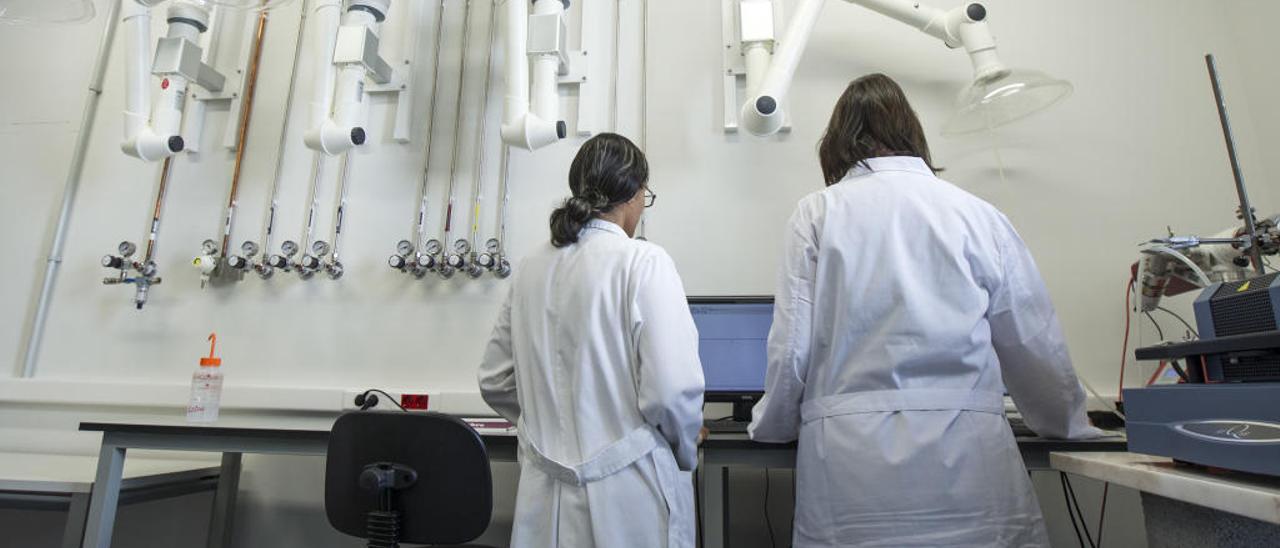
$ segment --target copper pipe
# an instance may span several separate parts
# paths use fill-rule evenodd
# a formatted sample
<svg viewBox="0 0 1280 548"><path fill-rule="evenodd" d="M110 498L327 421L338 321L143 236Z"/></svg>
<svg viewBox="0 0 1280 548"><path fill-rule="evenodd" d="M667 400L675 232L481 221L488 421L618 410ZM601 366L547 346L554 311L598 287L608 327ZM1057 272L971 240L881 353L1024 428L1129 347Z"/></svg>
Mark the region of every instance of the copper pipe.
<svg viewBox="0 0 1280 548"><path fill-rule="evenodd" d="M164 159L161 168L160 180L157 189L149 235L142 265L147 264L153 260L160 226L161 216L171 170L173 157L169 156Z"/></svg>
<svg viewBox="0 0 1280 548"><path fill-rule="evenodd" d="M256 28L254 43L240 115L239 128L232 180L230 189L220 255L227 256L230 243L233 222L238 199L239 184L242 171L242 163L247 143L247 138L251 117L257 81L260 69L267 18L266 4L268 0L264 0Z"/></svg>

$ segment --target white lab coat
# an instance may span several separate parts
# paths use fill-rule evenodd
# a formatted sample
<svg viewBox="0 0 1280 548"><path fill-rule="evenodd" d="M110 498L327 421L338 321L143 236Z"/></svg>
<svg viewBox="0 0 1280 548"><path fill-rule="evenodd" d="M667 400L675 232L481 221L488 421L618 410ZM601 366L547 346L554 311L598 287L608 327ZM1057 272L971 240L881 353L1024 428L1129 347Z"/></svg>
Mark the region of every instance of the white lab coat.
<svg viewBox="0 0 1280 548"><path fill-rule="evenodd" d="M511 291L501 311L479 372L480 389L488 405L519 427L521 469L511 543L512 548L665 547L694 547L695 531L691 474L696 462L697 435L701 427L704 381L698 355L698 338L680 278L670 257L658 246L629 238L618 225L595 219L584 228L578 243L559 249L549 246L523 260L512 279Z"/></svg>
<svg viewBox="0 0 1280 548"><path fill-rule="evenodd" d="M768 348L766 395L755 408L750 434L758 442L798 441L796 514L793 540L796 547L905 546L1049 546L1041 514L1017 446L1002 414L1005 386L1031 428L1046 438L1097 437L1085 415L1085 397L1078 384L1053 307L1032 258L1008 220L991 205L934 176L922 160L914 157L875 158L852 170L843 181L802 200L789 223Z"/></svg>

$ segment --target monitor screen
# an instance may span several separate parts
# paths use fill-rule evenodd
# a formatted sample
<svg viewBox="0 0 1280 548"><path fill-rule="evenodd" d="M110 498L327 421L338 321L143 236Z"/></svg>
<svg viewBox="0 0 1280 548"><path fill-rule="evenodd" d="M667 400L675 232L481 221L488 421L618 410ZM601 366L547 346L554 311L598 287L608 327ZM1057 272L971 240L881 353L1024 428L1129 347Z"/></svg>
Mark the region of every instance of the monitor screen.
<svg viewBox="0 0 1280 548"><path fill-rule="evenodd" d="M767 363L766 344L773 316L773 300L766 298L727 299L690 299L690 308L699 333L699 353L708 393L763 393Z"/></svg>

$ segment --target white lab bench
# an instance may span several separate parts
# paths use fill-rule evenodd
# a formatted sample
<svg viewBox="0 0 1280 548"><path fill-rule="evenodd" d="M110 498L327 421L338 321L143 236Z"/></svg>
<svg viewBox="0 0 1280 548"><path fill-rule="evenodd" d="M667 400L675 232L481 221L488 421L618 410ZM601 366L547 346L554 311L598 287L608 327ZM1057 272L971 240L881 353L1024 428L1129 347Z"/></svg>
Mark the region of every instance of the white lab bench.
<svg viewBox="0 0 1280 548"><path fill-rule="evenodd" d="M1124 452L1099 453L1091 452L1056 452L1049 456L1052 467L1063 472L1131 488L1141 492L1149 546L1156 548L1180 546L1239 546L1243 547L1280 546L1280 478L1209 469L1178 464L1167 458Z"/></svg>
<svg viewBox="0 0 1280 548"><path fill-rule="evenodd" d="M139 423L89 422L80 424L80 430L103 433L95 483L103 488L93 489L83 547L108 548L113 529L126 453L129 448L222 453L222 463L207 547L215 548L229 547L242 453L271 454L324 455L327 451L330 420L323 425L313 422L295 427L261 421L222 420L212 425L193 425L176 419ZM724 547L727 528L728 485L725 480L728 468L794 468L795 444L764 444L751 441L745 434L712 434L700 447L700 478L699 495L704 504L701 524L705 534L703 547ZM1048 469L1048 454L1053 451L1123 451L1126 443L1122 437L1077 442L1031 438L1017 439L1029 470ZM513 431L493 432L480 430L492 461L516 462L517 442Z"/></svg>

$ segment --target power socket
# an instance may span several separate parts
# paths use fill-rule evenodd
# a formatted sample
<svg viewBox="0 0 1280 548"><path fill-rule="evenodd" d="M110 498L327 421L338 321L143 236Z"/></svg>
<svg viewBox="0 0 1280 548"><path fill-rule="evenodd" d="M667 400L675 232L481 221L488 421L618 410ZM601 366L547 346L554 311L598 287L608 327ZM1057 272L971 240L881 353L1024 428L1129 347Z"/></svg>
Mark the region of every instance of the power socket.
<svg viewBox="0 0 1280 548"><path fill-rule="evenodd" d="M424 393L410 393L393 390L383 390L379 392L369 392L367 397L376 397L376 402L368 409L384 411L397 411L401 409L391 401L398 402L405 410L412 410L424 411L428 409L429 401L429 395ZM346 390L343 397L342 410L357 410L362 407L356 403L357 397L366 394L366 390Z"/></svg>

